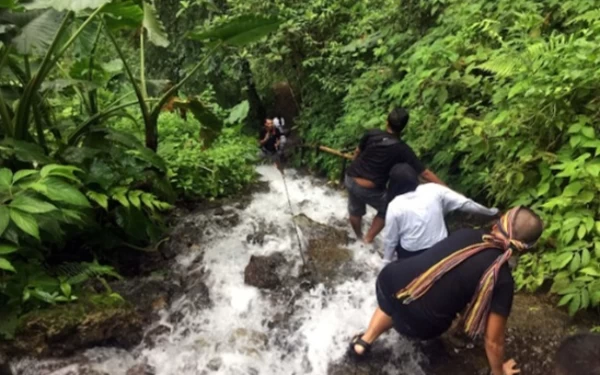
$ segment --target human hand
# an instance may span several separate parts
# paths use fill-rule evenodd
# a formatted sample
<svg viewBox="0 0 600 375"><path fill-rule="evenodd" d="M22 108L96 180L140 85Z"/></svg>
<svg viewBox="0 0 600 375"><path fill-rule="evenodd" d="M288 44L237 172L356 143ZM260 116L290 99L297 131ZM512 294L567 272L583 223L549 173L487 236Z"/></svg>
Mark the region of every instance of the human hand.
<svg viewBox="0 0 600 375"><path fill-rule="evenodd" d="M517 364L515 360L514 359L510 359L504 363L502 368L503 370L503 375L513 375L518 374L520 373L520 369L516 368Z"/></svg>

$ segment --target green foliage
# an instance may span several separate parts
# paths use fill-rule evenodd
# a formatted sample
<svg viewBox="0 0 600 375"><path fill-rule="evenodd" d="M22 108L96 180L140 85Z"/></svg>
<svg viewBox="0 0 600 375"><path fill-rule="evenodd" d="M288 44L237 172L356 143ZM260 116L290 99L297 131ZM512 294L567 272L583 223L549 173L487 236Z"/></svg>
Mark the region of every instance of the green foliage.
<svg viewBox="0 0 600 375"><path fill-rule="evenodd" d="M177 114L164 114L161 118L159 124L159 130L162 141L159 147L158 154L163 157L169 166L169 178L174 187L186 197L199 197L210 198L226 196L235 193L255 179L254 165L257 151L255 139L240 135L238 128L225 128L219 137L211 148L205 150L205 144L198 138L199 123L193 119L182 120Z"/></svg>
<svg viewBox="0 0 600 375"><path fill-rule="evenodd" d="M277 14L286 21L269 41L252 52L260 87L269 88L275 75L289 81L302 98L303 111L296 123L305 141L343 149L353 147L365 129L384 126L386 113L394 106L406 106L410 111L411 119L403 137L433 170L458 191L502 208L524 203L542 214L547 226L538 252L524 256L515 275L518 287L535 290L547 281L552 283L552 291L562 296L561 305L567 305L571 314L579 310L600 305L600 221L597 197L600 193L600 141L597 124L600 117L599 87L600 21L597 5L590 1L474 1L467 3L455 0L398 2L371 0L363 2L325 1L267 3L256 1L232 1L231 8L236 15L248 11ZM340 162L329 156L312 154L306 158L311 166L323 169L332 177L339 178Z"/></svg>

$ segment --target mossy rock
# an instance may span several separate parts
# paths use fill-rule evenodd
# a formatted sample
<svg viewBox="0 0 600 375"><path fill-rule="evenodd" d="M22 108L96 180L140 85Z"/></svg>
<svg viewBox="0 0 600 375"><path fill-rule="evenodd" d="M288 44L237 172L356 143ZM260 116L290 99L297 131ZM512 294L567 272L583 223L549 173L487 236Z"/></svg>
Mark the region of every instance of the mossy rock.
<svg viewBox="0 0 600 375"><path fill-rule="evenodd" d="M76 303L56 305L48 308L30 312L21 317L14 340L0 343L0 348L10 355L17 356L27 355L36 357L61 356L70 354L78 350L101 345L108 345L129 348L140 342L143 334L143 326L141 317L130 304L118 299L99 295L82 296Z"/></svg>

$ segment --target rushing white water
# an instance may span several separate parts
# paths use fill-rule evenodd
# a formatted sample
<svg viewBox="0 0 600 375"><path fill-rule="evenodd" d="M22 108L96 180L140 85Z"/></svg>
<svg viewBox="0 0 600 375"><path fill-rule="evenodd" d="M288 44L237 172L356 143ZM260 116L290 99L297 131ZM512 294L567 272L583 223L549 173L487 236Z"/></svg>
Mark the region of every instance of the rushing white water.
<svg viewBox="0 0 600 375"><path fill-rule="evenodd" d="M285 194L283 179L277 170L265 165L257 169L270 186L270 192L255 194L249 206L239 212L240 223L231 229L212 228L212 235L201 237L203 260L197 266L209 270L205 282L210 291L211 307L196 311L186 294L161 313L162 319L156 324L166 326L165 333L150 346L143 344L131 351L102 348L89 350L83 354L86 360L85 368L113 375L125 375L127 369L142 361L154 368L157 375L227 374L232 375L327 374L330 364L342 360L351 336L365 329L376 305L374 282L382 259L372 248L356 243L349 245L355 269L361 269L360 278L344 279L327 285L317 284L313 289L292 288L292 297L278 292L262 291L244 284L244 269L252 255L268 255L279 251L295 265L294 272L299 272L301 262L291 214ZM347 226L346 200L341 193L290 170L285 172L294 214L303 213L319 223ZM419 365L423 357L393 331L377 342L377 346L393 348L393 357L402 356L401 368L389 362L380 373L424 374ZM93 373L83 371L80 363L61 365L61 361L46 361L42 367L39 362L25 360L13 365L16 375L59 375ZM262 220L276 232L266 236L263 244L247 244L246 237ZM177 257L178 267L192 275L198 252L192 251ZM183 318L175 323L169 322L169 316L177 311L185 312ZM269 324L275 316L286 314L283 324Z"/></svg>

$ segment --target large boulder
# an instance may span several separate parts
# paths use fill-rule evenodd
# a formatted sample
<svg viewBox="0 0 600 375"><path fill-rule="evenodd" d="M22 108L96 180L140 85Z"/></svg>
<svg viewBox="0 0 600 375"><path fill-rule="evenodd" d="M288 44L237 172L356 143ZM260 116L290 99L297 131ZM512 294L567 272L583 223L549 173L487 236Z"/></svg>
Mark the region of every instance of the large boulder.
<svg viewBox="0 0 600 375"><path fill-rule="evenodd" d="M143 333L143 319L130 304L117 299L105 296L94 295L89 297L83 296L77 303L54 306L43 310L30 312L21 318L14 340L2 344L8 356L31 356L40 357L68 355L78 350L96 346L109 345L127 349L137 345L141 340Z"/></svg>
<svg viewBox="0 0 600 375"><path fill-rule="evenodd" d="M306 252L309 260L316 268L321 278L333 278L344 273L346 266L350 266L351 252L345 247L348 243L349 237L347 232L315 221L303 214L294 217L295 222L306 240L307 246Z"/></svg>
<svg viewBox="0 0 600 375"><path fill-rule="evenodd" d="M281 285L281 280L280 276L281 270L280 268L286 263L285 259L281 253L275 253L269 256L251 256L249 264L246 267L244 273L244 282L248 285L254 286L263 289L274 289Z"/></svg>

